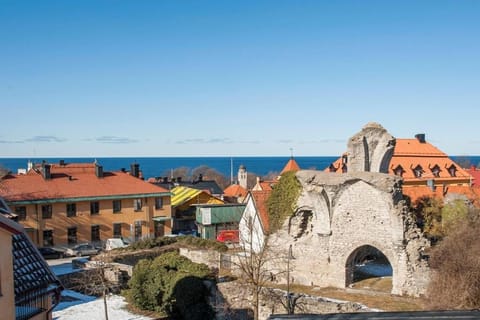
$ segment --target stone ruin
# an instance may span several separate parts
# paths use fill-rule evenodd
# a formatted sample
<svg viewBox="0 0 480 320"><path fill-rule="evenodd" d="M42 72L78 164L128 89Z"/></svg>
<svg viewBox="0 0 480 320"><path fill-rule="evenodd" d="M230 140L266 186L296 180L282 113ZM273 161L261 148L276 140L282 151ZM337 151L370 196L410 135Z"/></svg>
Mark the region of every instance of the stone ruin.
<svg viewBox="0 0 480 320"><path fill-rule="evenodd" d="M290 280L297 284L344 288L353 283L353 267L375 249L380 251L388 260L392 268L392 294L418 296L424 294L429 280L429 271L427 261L422 252L430 245L417 227L408 207L402 197L401 178L386 174L395 144L395 139L382 127L374 122L366 125L361 131L349 140L347 153L343 155L343 160L348 169L347 173L337 173L308 170L298 171L296 176L300 183L302 190L293 216L285 222L282 228L271 236L272 250L276 250L278 255L286 256L291 244L293 256L290 262Z"/></svg>

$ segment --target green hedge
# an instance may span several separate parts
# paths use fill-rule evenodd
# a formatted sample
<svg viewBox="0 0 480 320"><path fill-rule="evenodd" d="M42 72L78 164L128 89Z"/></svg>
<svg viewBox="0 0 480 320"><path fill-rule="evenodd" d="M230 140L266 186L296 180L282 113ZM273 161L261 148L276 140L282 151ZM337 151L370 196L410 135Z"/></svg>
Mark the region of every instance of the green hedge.
<svg viewBox="0 0 480 320"><path fill-rule="evenodd" d="M125 293L128 300L137 307L144 310L154 311L169 315L174 319L213 319L214 313L211 307L207 302L208 290L203 283L204 279L208 279L212 276L211 272L206 265L194 263L175 252L170 252L160 256L153 260L146 259L139 262L134 268L132 276L129 282L129 288ZM191 313L194 309L202 318L196 318Z"/></svg>

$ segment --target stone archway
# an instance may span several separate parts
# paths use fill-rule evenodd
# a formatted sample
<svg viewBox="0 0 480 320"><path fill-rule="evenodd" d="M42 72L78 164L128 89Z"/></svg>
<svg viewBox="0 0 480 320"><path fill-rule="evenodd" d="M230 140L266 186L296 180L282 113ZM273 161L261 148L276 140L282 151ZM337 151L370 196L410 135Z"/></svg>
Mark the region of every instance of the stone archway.
<svg viewBox="0 0 480 320"><path fill-rule="evenodd" d="M365 279L388 276L393 276L393 268L391 263L387 257L382 251L375 247L370 245L362 245L351 252L345 263L345 287L348 287L354 283Z"/></svg>

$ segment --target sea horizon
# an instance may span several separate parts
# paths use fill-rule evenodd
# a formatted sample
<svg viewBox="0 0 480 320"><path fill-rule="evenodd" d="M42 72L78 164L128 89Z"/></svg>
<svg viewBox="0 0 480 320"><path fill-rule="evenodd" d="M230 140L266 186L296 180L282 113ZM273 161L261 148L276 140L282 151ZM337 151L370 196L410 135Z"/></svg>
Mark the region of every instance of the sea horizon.
<svg viewBox="0 0 480 320"><path fill-rule="evenodd" d="M217 171L228 178L231 175L236 176L240 165L245 166L248 173L262 177L274 172L280 172L292 156L183 156L179 157L171 156L167 156L157 157L153 156L131 157L126 156L124 157L4 157L0 158L0 166L15 174L21 169L27 169L28 160L38 164L44 160L49 163L58 163L62 160L68 163L90 163L96 161L103 166L105 171L119 171L123 169L130 170L130 166L135 163L139 164L140 168L145 179L156 177L169 176L171 171L178 168L185 167L192 170L201 166L207 166ZM294 156L294 157L301 169L324 170L340 156ZM480 161L480 156L463 156L450 156L450 158L456 162L468 163L479 166Z"/></svg>

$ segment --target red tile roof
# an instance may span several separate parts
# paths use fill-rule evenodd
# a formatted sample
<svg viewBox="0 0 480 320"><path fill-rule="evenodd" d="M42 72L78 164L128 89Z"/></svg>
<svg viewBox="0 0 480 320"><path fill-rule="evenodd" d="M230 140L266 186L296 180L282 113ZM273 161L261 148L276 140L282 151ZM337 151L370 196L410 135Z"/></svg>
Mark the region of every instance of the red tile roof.
<svg viewBox="0 0 480 320"><path fill-rule="evenodd" d="M281 172L280 175L286 172L293 171L299 171L300 169L300 168L296 161L295 161L293 157L292 156L285 166Z"/></svg>
<svg viewBox="0 0 480 320"><path fill-rule="evenodd" d="M7 201L27 201L51 199L78 198L83 198L113 196L129 196L141 194L158 194L170 192L165 189L144 181L129 174L124 172L104 172L101 178L97 177L95 173L95 164L72 164L62 165L52 164L50 169L51 175L51 179L45 179L42 174L38 169L32 169L25 175L7 175L0 183L0 195L4 197Z"/></svg>
<svg viewBox="0 0 480 320"><path fill-rule="evenodd" d="M263 227L265 233L268 233L269 229L269 219L268 214L267 201L271 193L271 191L252 191L251 194L252 196Z"/></svg>
<svg viewBox="0 0 480 320"><path fill-rule="evenodd" d="M470 177L469 173L464 170L457 164L449 158L447 154L441 151L428 142L421 143L416 139L397 139L393 155L389 167L389 174L395 174L394 170L399 166L403 167L404 172L402 176L407 184L410 179L414 181L432 179L446 181L469 183ZM414 169L418 166L422 167L423 173L420 178L415 176ZM451 176L448 170L452 165L456 168L455 176ZM433 172L436 166L438 166L439 172L437 178Z"/></svg>
<svg viewBox="0 0 480 320"><path fill-rule="evenodd" d="M440 199L446 198L445 197L450 194L459 194L464 195L474 203L474 204L479 205L478 201L480 193L480 189L468 186L462 185L454 185L436 186L433 191L430 187L421 185L422 186L411 186L403 187L403 194L410 197L412 203L413 203L420 198L425 197L432 197Z"/></svg>
<svg viewBox="0 0 480 320"><path fill-rule="evenodd" d="M224 189L224 196L231 197L245 197L248 191L244 188L238 184L233 184Z"/></svg>
<svg viewBox="0 0 480 320"><path fill-rule="evenodd" d="M472 177L472 186L476 187L480 186L480 170L475 167L476 166L471 166L467 171Z"/></svg>

